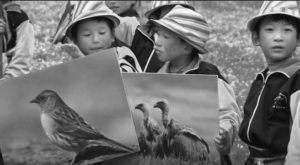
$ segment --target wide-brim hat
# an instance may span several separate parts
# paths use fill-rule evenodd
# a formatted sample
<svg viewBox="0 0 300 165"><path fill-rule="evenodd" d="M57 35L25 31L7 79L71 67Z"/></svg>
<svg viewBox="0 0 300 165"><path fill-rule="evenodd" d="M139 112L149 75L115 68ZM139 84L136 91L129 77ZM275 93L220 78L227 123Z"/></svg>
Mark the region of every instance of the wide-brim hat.
<svg viewBox="0 0 300 165"><path fill-rule="evenodd" d="M80 22L80 21L92 18L99 17L104 17L112 21L113 23L113 28L117 27L120 23L120 19L118 15L113 12L112 10L107 7L103 1L78 1L74 8L72 12L72 15L70 23L66 26L66 35L70 38L72 38L72 34L71 33L72 29L76 23Z"/></svg>
<svg viewBox="0 0 300 165"><path fill-rule="evenodd" d="M159 1L155 0L157 1L153 1L152 5L150 10L149 10L145 13L145 17L149 19L150 15L151 15L157 11L164 7L169 6L181 5L190 9L195 10L195 8L188 3L188 2L184 0L183 1L169 0L163 1Z"/></svg>
<svg viewBox="0 0 300 165"><path fill-rule="evenodd" d="M195 48L200 52L198 53L204 54L208 52L205 45L209 38L210 30L209 26L208 26L207 22L202 15L190 9L177 5L167 14L162 18L158 20L154 20L150 19L150 21L157 25L162 26L168 29L176 34L182 39Z"/></svg>
<svg viewBox="0 0 300 165"><path fill-rule="evenodd" d="M247 27L251 32L255 28L260 19L267 16L272 15L280 14L290 16L296 18L299 22L300 24L300 19L299 10L300 10L297 4L297 1L264 1L258 15L253 17L247 21Z"/></svg>

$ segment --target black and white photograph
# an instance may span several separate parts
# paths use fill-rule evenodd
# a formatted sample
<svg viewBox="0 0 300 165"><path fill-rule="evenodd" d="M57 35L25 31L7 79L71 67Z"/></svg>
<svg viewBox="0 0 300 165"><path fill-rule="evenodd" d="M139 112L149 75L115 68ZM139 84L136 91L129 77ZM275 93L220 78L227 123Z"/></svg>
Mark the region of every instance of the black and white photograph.
<svg viewBox="0 0 300 165"><path fill-rule="evenodd" d="M108 50L101 53L95 54L83 59L77 60L53 67L24 76L9 80L0 87L0 102L1 106L0 117L0 129L1 133L0 138L1 149L7 164L26 164L30 165L47 164L90 164L138 152L139 148L133 122L129 110L117 60L113 50Z"/></svg>
<svg viewBox="0 0 300 165"><path fill-rule="evenodd" d="M299 55L300 37L300 1L211 1L161 0L147 1L135 0L131 1L69 0L57 1L27 0L0 0L0 165L55 164L148 165L156 164L167 165L199 165L203 164L216 165L246 165L269 164L292 165L300 163L300 105L299 87L300 59ZM192 93L196 97L213 88L213 96L202 97L198 103L189 102L186 93ZM210 82L211 78L215 79L207 89L201 86L199 92L193 90L196 77L200 77L201 82ZM204 109L202 115L195 115L195 110L208 104L215 114L207 113ZM165 78L178 77L187 81L183 82L163 82ZM149 78L143 85L137 84ZM166 76L155 81L161 74ZM175 132L181 132L180 139ZM149 89L144 86L150 82ZM90 57L95 55L104 57Z"/></svg>
<svg viewBox="0 0 300 165"><path fill-rule="evenodd" d="M180 162L188 162L192 164L198 163L209 164L213 164L212 159L216 159L217 153L213 140L214 136L218 131L218 105L217 76L189 75L146 74L141 74L123 73L123 78L128 100L136 129L142 154L148 159L152 158L157 160L157 164L164 163L168 163L168 159Z"/></svg>

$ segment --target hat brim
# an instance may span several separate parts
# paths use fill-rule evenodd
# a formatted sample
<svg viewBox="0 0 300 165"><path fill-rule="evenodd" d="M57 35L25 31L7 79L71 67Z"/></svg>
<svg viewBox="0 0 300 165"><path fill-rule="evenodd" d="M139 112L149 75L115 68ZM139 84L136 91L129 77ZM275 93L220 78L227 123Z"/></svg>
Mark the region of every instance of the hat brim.
<svg viewBox="0 0 300 165"><path fill-rule="evenodd" d="M166 25L163 21L157 20L150 20L150 22L154 23L156 25L161 26L168 29L169 30L178 35L178 37L185 41L189 44L194 48L198 50L200 54L204 54L208 53L208 51L205 47L201 46L200 46L186 38L187 37L183 34L179 33L174 29L173 28Z"/></svg>
<svg viewBox="0 0 300 165"><path fill-rule="evenodd" d="M144 13L145 17L149 19L150 15L151 15L162 8L168 6L172 6L181 5L190 9L194 10L196 9L192 6L187 4L177 3L171 3L173 4L168 4L162 5L153 9L150 10L146 12L145 11L145 15Z"/></svg>
<svg viewBox="0 0 300 165"><path fill-rule="evenodd" d="M73 20L66 28L66 33L67 37L71 38L72 40L72 36L73 37L71 33L72 29L76 23L77 23L84 20L92 18L100 17L104 17L112 21L113 23L113 28L116 28L120 23L119 17L118 19L116 16L109 14L100 14L98 15L94 15L86 17L84 17L77 19Z"/></svg>
<svg viewBox="0 0 300 165"><path fill-rule="evenodd" d="M257 25L258 22L263 18L267 16L274 15L284 15L292 17L297 19L299 24L300 24L300 18L293 15L281 12L272 12L274 13L269 13L258 16L255 16L250 19L247 23L247 28L251 31L253 31Z"/></svg>

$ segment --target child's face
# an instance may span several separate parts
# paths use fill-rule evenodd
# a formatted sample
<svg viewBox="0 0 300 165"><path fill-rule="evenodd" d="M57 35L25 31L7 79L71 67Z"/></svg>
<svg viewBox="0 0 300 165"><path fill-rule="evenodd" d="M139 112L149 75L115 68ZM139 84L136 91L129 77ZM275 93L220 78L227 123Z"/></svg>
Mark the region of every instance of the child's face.
<svg viewBox="0 0 300 165"><path fill-rule="evenodd" d="M155 50L158 58L161 62L165 62L170 61L177 60L181 58L183 58L185 46L187 44L183 42L176 34L169 30L161 26L157 27L156 27L155 40Z"/></svg>
<svg viewBox="0 0 300 165"><path fill-rule="evenodd" d="M119 15L120 14L131 8L132 4L133 4L137 1L105 1L107 6L112 10L113 10L113 12Z"/></svg>
<svg viewBox="0 0 300 165"><path fill-rule="evenodd" d="M79 22L78 28L76 34L76 38L75 43L84 54L87 55L106 49L110 48L112 44L114 41L114 37L111 30L109 26L106 21L90 20L84 20L86 21Z"/></svg>
<svg viewBox="0 0 300 165"><path fill-rule="evenodd" d="M289 58L292 57L293 54L296 48L299 41L297 37L297 30L295 27L283 20L277 21L271 21L268 19L264 19L261 23L259 30L259 33L256 39L254 37L254 43L256 43L256 45L260 45L265 57L268 64L273 64L279 62L280 62Z"/></svg>

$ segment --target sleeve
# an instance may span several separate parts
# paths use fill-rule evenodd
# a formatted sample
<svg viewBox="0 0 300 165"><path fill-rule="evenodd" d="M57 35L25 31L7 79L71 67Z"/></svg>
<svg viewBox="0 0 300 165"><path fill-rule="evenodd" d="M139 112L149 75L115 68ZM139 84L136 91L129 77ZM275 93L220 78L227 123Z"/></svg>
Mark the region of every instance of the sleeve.
<svg viewBox="0 0 300 165"><path fill-rule="evenodd" d="M290 101L291 107L291 114L293 121L290 137L290 140L288 146L288 152L286 158L285 165L291 165L298 164L300 161L300 142L299 144L300 136L300 94L300 90L298 90L298 91L292 94L291 97Z"/></svg>
<svg viewBox="0 0 300 165"><path fill-rule="evenodd" d="M239 127L242 119L242 115L240 109L237 104L234 92L231 86L226 82L222 79L218 78L218 86L219 106L219 125L220 129L225 129L228 133L229 131L228 139L229 137L231 143L226 146L230 149L238 132Z"/></svg>
<svg viewBox="0 0 300 165"><path fill-rule="evenodd" d="M28 20L26 21L25 21L17 27L17 31L16 46L8 52L6 53L11 53L15 54L12 57L11 61L4 69L4 75L2 79L3 80L14 77L17 77L21 75L29 73L30 69L30 63L32 59L34 52L34 31L33 26Z"/></svg>

